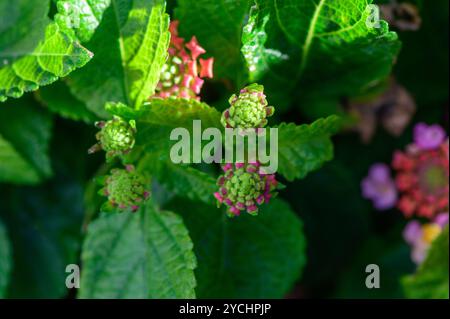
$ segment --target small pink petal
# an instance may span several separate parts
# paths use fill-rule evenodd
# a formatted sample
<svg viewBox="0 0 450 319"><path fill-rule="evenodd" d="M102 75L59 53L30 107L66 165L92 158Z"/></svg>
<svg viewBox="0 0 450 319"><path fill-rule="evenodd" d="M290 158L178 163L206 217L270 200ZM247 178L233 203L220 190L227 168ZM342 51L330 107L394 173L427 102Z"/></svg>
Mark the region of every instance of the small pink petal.
<svg viewBox="0 0 450 319"><path fill-rule="evenodd" d="M199 94L202 86L203 86L204 80L200 79L202 78L196 77L198 78L195 78L194 82L191 86L191 89L197 94Z"/></svg>
<svg viewBox="0 0 450 319"><path fill-rule="evenodd" d="M186 46L191 52L192 59L194 59L194 60L198 58L198 56L206 52L198 43L198 42L195 36L193 36L190 41L186 44Z"/></svg>
<svg viewBox="0 0 450 319"><path fill-rule="evenodd" d="M203 77L213 78L213 68L214 58L212 58L204 59L200 58L199 61L201 67L200 76L200 77L204 78Z"/></svg>
<svg viewBox="0 0 450 319"><path fill-rule="evenodd" d="M172 21L171 21L169 26L169 30L172 35L178 36L178 28L179 22L178 20L174 20Z"/></svg>

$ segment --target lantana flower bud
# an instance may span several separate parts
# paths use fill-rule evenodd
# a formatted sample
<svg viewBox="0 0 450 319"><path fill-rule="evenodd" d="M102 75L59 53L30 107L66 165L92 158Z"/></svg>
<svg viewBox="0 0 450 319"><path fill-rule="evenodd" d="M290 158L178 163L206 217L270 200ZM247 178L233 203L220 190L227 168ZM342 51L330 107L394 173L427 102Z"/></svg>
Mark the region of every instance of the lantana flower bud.
<svg viewBox="0 0 450 319"><path fill-rule="evenodd" d="M198 57L206 52L199 44L195 36L187 43L184 42L184 39L178 36L178 25L179 21L172 21L170 25L171 39L169 49L169 56L167 61L161 71L160 80L157 86L155 97L166 98L171 96L185 98L192 98L199 99L199 95L204 82L204 78L213 78L213 58L203 59Z"/></svg>
<svg viewBox="0 0 450 319"><path fill-rule="evenodd" d="M265 94L263 92L263 86L257 84L253 84L246 87L240 91L239 95L232 95L230 99L229 98L230 107L223 112L221 120L222 125L227 128L256 129L264 127L268 122L267 118L273 115L274 111L274 107L268 105Z"/></svg>
<svg viewBox="0 0 450 319"><path fill-rule="evenodd" d="M133 166L129 165L124 169L112 169L109 175L104 178L102 183L104 186L98 193L104 196L107 196L109 204L113 207L122 210L130 210L133 212L137 211L144 201L149 198L150 193L147 189L148 184L147 180L143 176L136 172Z"/></svg>
<svg viewBox="0 0 450 319"><path fill-rule="evenodd" d="M101 129L96 135L98 143L89 149L88 153L93 153L101 149L105 150L107 160L119 155L123 155L129 152L133 147L135 143L136 124L134 120L126 121L116 116L112 119L113 120L97 122L96 126Z"/></svg>
<svg viewBox="0 0 450 319"><path fill-rule="evenodd" d="M219 191L214 193L219 205L223 203L228 207L228 215L231 217L240 215L241 211L245 210L250 214L255 216L258 212L258 205L269 202L270 198L276 195L276 191L278 183L275 178L275 174L264 174L259 171L260 164L258 162L245 164L244 163L226 164L222 166L224 174L219 177L217 183L219 187Z"/></svg>

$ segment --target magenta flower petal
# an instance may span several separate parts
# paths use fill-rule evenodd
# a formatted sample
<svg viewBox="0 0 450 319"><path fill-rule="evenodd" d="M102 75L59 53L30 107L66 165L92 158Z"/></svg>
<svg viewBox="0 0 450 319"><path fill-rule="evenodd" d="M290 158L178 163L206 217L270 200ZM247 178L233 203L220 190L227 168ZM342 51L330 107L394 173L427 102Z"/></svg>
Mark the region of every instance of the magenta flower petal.
<svg viewBox="0 0 450 319"><path fill-rule="evenodd" d="M446 136L444 129L440 126L436 124L432 125L428 125L424 123L420 123L415 126L414 131L414 141L418 148L422 150L428 150L435 149L441 145L444 140Z"/></svg>

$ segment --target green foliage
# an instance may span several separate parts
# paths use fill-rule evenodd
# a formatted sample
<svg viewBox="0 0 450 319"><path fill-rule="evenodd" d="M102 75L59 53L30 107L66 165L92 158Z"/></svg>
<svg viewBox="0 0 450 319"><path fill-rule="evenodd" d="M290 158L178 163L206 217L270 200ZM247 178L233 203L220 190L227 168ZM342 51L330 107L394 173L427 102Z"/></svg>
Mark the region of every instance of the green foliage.
<svg viewBox="0 0 450 319"><path fill-rule="evenodd" d="M73 94L87 105L88 109L102 117L107 117L108 113L104 109L105 102L122 102L137 109L149 97L153 94L159 78L160 70L166 59L170 35L168 30L169 18L165 11L164 1L160 0L118 0L113 2L105 12L101 23L91 40L86 43L87 47L96 53L91 63L81 70L75 73L67 80Z"/></svg>
<svg viewBox="0 0 450 319"><path fill-rule="evenodd" d="M449 228L447 226L438 238L436 238L432 244L425 261L421 265L415 274L404 278L403 282L405 293L408 298L422 298L445 299L449 299Z"/></svg>
<svg viewBox="0 0 450 319"><path fill-rule="evenodd" d="M148 153L140 160L138 170L150 173L153 176L168 190L173 192L179 196L193 200L197 200L209 204L214 204L215 202L213 195L217 188L216 183L216 179L208 174L203 172L188 165L182 164L174 164L160 153L152 152L153 153Z"/></svg>
<svg viewBox="0 0 450 319"><path fill-rule="evenodd" d="M294 283L299 277L306 260L305 253L305 239L302 232L302 223L291 210L288 204L281 200L274 200L269 205L263 206L257 217L246 214L232 219L227 217L222 210L207 205L184 201L177 201L171 204L182 215L194 243L194 248L198 261L198 266L196 273L198 284L196 291L199 298L282 298L288 293Z"/></svg>
<svg viewBox="0 0 450 319"><path fill-rule="evenodd" d="M256 1L256 4L250 8L248 23L243 27L242 34L242 44L241 51L246 61L249 75L249 81L252 82L259 80L266 72L270 71L271 66L279 63L289 57L283 54L279 51L270 48L266 48L265 45L268 37L265 28L270 18L270 14L264 8L260 8Z"/></svg>
<svg viewBox="0 0 450 319"><path fill-rule="evenodd" d="M210 0L199 0L195 1L185 0L179 0L177 8L175 10L175 19L180 21L179 31L181 35L188 39L193 36L197 38L202 47L207 51L207 55L215 57L215 78L227 78L239 84L242 80L243 59L240 55L241 39L241 32L245 17L248 12L249 0L222 1Z"/></svg>
<svg viewBox="0 0 450 319"><path fill-rule="evenodd" d="M171 131L175 128L186 128L192 135L193 125L193 120L201 120L201 124L203 128L212 127L221 127L220 120L220 114L215 108L211 107L204 103L194 100L171 98L169 99L153 99L142 107L138 116L137 123L137 128L136 143L148 151L162 151L165 156L169 155L169 147L174 143L169 139Z"/></svg>
<svg viewBox="0 0 450 319"><path fill-rule="evenodd" d="M82 260L84 267L82 272L80 298L195 298L194 288L196 283L193 270L196 266L196 259L192 250L193 246L186 229L181 218L171 212L157 211L150 200L147 205L135 214L106 213L101 216L89 226L87 236L83 247Z"/></svg>
<svg viewBox="0 0 450 319"><path fill-rule="evenodd" d="M101 21L103 13L110 4L111 0L56 0L58 12L55 16L55 21L63 32L82 42L86 42L90 40Z"/></svg>
<svg viewBox="0 0 450 319"><path fill-rule="evenodd" d="M11 249L8 235L4 226L0 219L0 299L5 297L6 293L6 289L8 285L9 281L10 273L12 266L12 253Z"/></svg>
<svg viewBox="0 0 450 319"><path fill-rule="evenodd" d="M305 297L374 298L448 298L448 229L433 243L427 259L415 274L399 280L413 270L408 247L400 236L406 220L394 210L381 214L373 212L369 202L361 197L360 182L373 162L390 162L393 152L410 142L412 129L396 139L382 130L368 145L362 145L355 134L336 134L345 125L352 126L357 119L344 108L352 98L381 92L396 60L395 79L412 93L419 107L414 121L442 124L448 101L448 1L408 1L418 3L423 23L419 31L392 31L385 21L375 22L370 0L0 0L0 195L0 298L264 298ZM283 181L279 196L259 206L259 215L228 218L224 209L216 207L217 176L220 168L218 164L175 164L169 159L174 128L186 128L191 137L203 134L193 129L194 120L201 120L201 129L216 128L224 132L224 124L232 124L221 111L230 106L229 98L248 85L261 88L275 110L260 108L258 113L250 102L230 120L250 118L249 124L278 128L278 179ZM201 57L214 57L214 79L206 79L199 99L153 98L169 49L169 18L179 21L179 33L187 43L194 35L207 53ZM120 149L120 156L110 156L106 163L104 152L87 155L96 138L95 120L112 118L132 124L134 140L129 141L130 130L114 142L97 135L108 151ZM132 193L140 195L136 202L128 202L136 212L101 209L101 194L124 200ZM374 262L382 268L381 289L366 289L364 266ZM67 264L81 265L81 290L68 291L65 284ZM105 176L131 169L133 164L139 183L121 174L119 182L101 186L94 184ZM151 190L151 199L144 204L145 190ZM383 116L390 105L384 105L378 115ZM400 39L406 44L399 57ZM243 187L234 187L244 195Z"/></svg>
<svg viewBox="0 0 450 319"><path fill-rule="evenodd" d="M2 161L0 168L0 182L8 182L20 184L35 184L45 178L51 176L52 172L48 152L52 126L51 116L46 112L36 106L36 102L29 96L20 100L12 100L2 105L0 109L0 157Z"/></svg>
<svg viewBox="0 0 450 319"><path fill-rule="evenodd" d="M257 3L268 11L272 22L265 27L269 40L267 44L270 48L277 49L284 53L289 55L289 60L274 68L263 83L271 94L282 89L285 98L287 97L286 90L291 90L301 101L295 101L296 105L302 108L312 108L323 99L332 99L336 100L343 97L356 95L372 86L387 77L400 47L400 42L396 34L389 31L387 23L380 21L379 27L372 27L367 21L372 21L371 16L372 12L366 7L373 1L369 0L327 0L305 1L290 0L282 1L258 0ZM293 90L298 87L298 91Z"/></svg>
<svg viewBox="0 0 450 319"><path fill-rule="evenodd" d="M332 159L333 155L333 146L330 137L339 129L339 118L335 116L331 116L325 119L321 119L309 125L303 125L297 126L291 123L289 124L284 123L278 126L279 152L279 173L285 176L288 180L292 180L296 178L303 178L310 172L319 168L323 163Z"/></svg>
<svg viewBox="0 0 450 319"><path fill-rule="evenodd" d="M9 97L18 98L26 92L35 90L42 86L55 82L60 77L64 77L77 68L84 66L92 56L92 53L61 31L59 27L47 17L48 1L43 2L34 0L30 1L21 0L17 1L3 1L0 8L0 12L9 12L0 26L0 58L2 62L0 69L0 101L4 101ZM32 32L26 32L32 26Z"/></svg>
<svg viewBox="0 0 450 319"><path fill-rule="evenodd" d="M80 234L83 211L82 203L83 199L82 189L80 184L65 176L53 180L48 184L35 188L24 188L16 189L8 195L8 201L2 204L5 211L3 217L8 228L14 254L12 274L8 297L13 298L60 298L66 296L67 292L65 282L67 274L65 270L67 265L77 262L77 254L80 247Z"/></svg>
<svg viewBox="0 0 450 319"><path fill-rule="evenodd" d="M75 97L71 93L67 85L63 81L58 81L54 85L41 88L40 90L36 92L36 97L42 105L48 108L52 112L56 113L61 117L77 121L83 121L90 124L95 123L96 115L87 109L86 105Z"/></svg>

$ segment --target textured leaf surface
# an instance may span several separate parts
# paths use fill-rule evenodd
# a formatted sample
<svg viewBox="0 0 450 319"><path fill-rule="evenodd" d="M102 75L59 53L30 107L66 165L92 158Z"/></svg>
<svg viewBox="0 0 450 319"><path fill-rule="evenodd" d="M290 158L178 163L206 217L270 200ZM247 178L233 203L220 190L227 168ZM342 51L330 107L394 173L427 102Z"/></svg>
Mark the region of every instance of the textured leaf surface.
<svg viewBox="0 0 450 319"><path fill-rule="evenodd" d="M52 125L52 120L48 113L36 106L36 102L29 97L18 100L12 100L0 106L0 156L3 159L0 165L0 181L4 181L16 183L34 184L44 177L49 177L52 173L50 161L48 154Z"/></svg>
<svg viewBox="0 0 450 319"><path fill-rule="evenodd" d="M292 123L288 124L282 123L278 128L278 155L279 165L278 172L283 175L289 180L305 177L309 172L317 169L322 166L324 162L331 160L333 157L333 145L330 136L338 131L340 123L339 118L335 116L331 116L327 118L318 120L309 125L306 124L298 126Z"/></svg>
<svg viewBox="0 0 450 319"><path fill-rule="evenodd" d="M109 116L104 109L105 102L122 102L133 107L138 107L149 97L153 95L156 85L159 80L160 70L166 60L170 34L168 30L169 20L168 16L165 12L165 6L163 0L114 0L105 12L101 23L91 40L85 45L95 53L93 60L84 68L73 74L68 82L69 86L76 97L85 103L90 110L103 117Z"/></svg>
<svg viewBox="0 0 450 319"><path fill-rule="evenodd" d="M248 12L249 0L226 0L222 1L212 0L199 0L195 1L187 0L180 0L175 11L175 18L180 21L179 27L181 35L188 40L193 36L196 36L201 46L207 51L207 55L215 57L215 78L226 78L238 81L239 73L243 67L243 61L240 54L241 40L241 32L245 17Z"/></svg>
<svg viewBox="0 0 450 319"><path fill-rule="evenodd" d="M260 6L270 8L271 22L266 29L269 39L268 44L271 48L288 50L290 59L280 67L272 70L278 77L271 76L263 83L269 90L275 92L283 88L283 92L296 86L300 89L295 93L311 103L302 102L299 106L307 108L312 106L311 101L327 97L338 98L344 96L352 96L373 85L386 77L390 72L393 63L400 47L400 42L395 32L389 32L387 23L380 21L378 25L372 23L373 10L367 6L373 2L368 0L258 0Z"/></svg>
<svg viewBox="0 0 450 319"><path fill-rule="evenodd" d="M261 209L258 216L254 217L247 214L231 219L227 217L223 211L212 206L184 201L175 201L175 207L179 207L194 242L194 248L198 261L198 266L196 273L198 284L196 291L199 298L282 298L288 293L294 283L298 279L305 262L305 239L302 232L302 223L285 202L275 199Z"/></svg>
<svg viewBox="0 0 450 319"><path fill-rule="evenodd" d="M83 265L80 294L80 298L195 298L194 290L195 284L194 269L196 265L196 261L192 248L192 243L181 218L173 213L156 211L151 201L137 213L108 213L101 216L89 226L82 256Z"/></svg>
<svg viewBox="0 0 450 319"><path fill-rule="evenodd" d="M216 179L208 174L201 171L188 165L182 164L174 164L164 156L157 152L153 152L145 155L139 162L138 170L149 173L154 177L168 190L173 192L181 197L201 201L208 204L215 204L215 199L212 194L216 191Z"/></svg>
<svg viewBox="0 0 450 319"><path fill-rule="evenodd" d="M63 32L72 36L81 42L85 42L89 41L101 21L103 13L110 4L112 0L57 0L57 6L58 12L55 16L55 21L59 26Z"/></svg>
<svg viewBox="0 0 450 319"><path fill-rule="evenodd" d="M21 188L8 193L8 200L2 206L1 213L6 212L3 216L8 227L14 255L12 274L8 297L15 298L63 298L67 293L65 282L67 274L65 270L68 264L77 263L77 256L80 245L80 239L81 223L83 215L83 191L81 185L66 178L59 178L37 188Z"/></svg>
<svg viewBox="0 0 450 319"><path fill-rule="evenodd" d="M7 234L6 229L1 220L0 221L0 299L5 297L6 293L6 289L8 285L10 273L12 265L12 253L9 239Z"/></svg>
<svg viewBox="0 0 450 319"><path fill-rule="evenodd" d="M21 1L3 1L0 5L1 12L8 12L0 26L0 59L2 63L0 67L0 102L10 97L18 98L26 92L35 90L40 86L47 85L55 81L60 77L64 77L77 68L84 66L91 57L91 53L60 30L58 26L47 17L49 1Z"/></svg>
<svg viewBox="0 0 450 319"><path fill-rule="evenodd" d="M405 292L407 297L412 298L416 298L449 299L449 232L448 225L441 234L433 243L423 264L419 268L416 274L405 278L403 282Z"/></svg>
<svg viewBox="0 0 450 319"><path fill-rule="evenodd" d="M198 101L191 99L181 99L172 98L168 99L153 99L142 107L141 112L137 121L137 130L136 143L148 150L162 151L167 158L170 152L169 147L176 142L170 140L170 133L175 128L185 128L192 133L194 120L201 120L201 125L202 129L210 127L221 128L220 119L221 114L216 109Z"/></svg>
<svg viewBox="0 0 450 319"><path fill-rule="evenodd" d="M95 114L88 110L85 104L72 95L68 87L64 82L60 81L50 86L44 87L36 92L36 96L40 103L47 107L52 112L56 113L62 117L74 120L80 120L88 123L92 123L98 118Z"/></svg>
<svg viewBox="0 0 450 319"><path fill-rule="evenodd" d="M251 7L247 24L244 26L242 34L242 46L241 51L246 61L249 74L249 81L254 82L260 79L264 73L268 72L273 64L277 64L284 60L288 59L288 56L276 50L270 48L266 48L265 45L268 37L265 28L270 18L270 13L265 10L256 3L256 4Z"/></svg>

